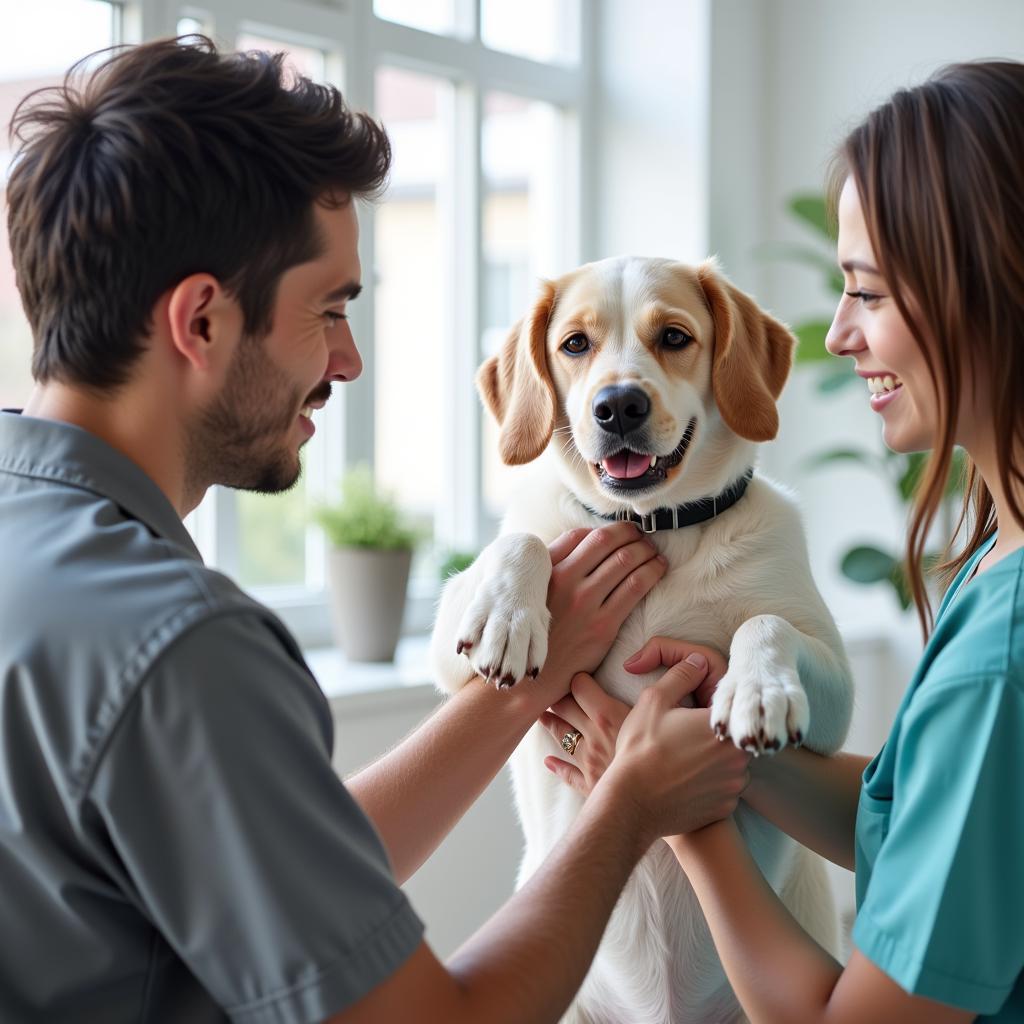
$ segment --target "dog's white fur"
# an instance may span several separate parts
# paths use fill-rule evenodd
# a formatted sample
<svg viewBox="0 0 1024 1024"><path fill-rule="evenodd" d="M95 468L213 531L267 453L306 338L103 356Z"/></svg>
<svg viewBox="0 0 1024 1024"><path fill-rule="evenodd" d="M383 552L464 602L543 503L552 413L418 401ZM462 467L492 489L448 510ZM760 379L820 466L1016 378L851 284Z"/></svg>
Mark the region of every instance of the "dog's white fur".
<svg viewBox="0 0 1024 1024"><path fill-rule="evenodd" d="M627 506L641 513L718 494L754 463L756 444L776 434L775 402L790 368L794 341L790 333L723 278L712 261L694 269L667 261L624 258L590 264L545 287L535 307L513 331L501 353L486 362L477 378L482 395L501 425L502 458L509 463L531 463L532 474L505 518L499 538L445 588L431 645L437 680L453 692L484 668L493 679L521 679L545 661L549 620L545 598L552 565L546 545L567 529L603 525L582 504L605 514ZM729 654L729 670L715 692L711 720L762 749L782 746L799 736L816 752L834 753L845 739L852 707L852 682L838 632L812 580L800 519L791 499L778 487L755 475L743 499L717 519L650 537L670 563L665 576L628 618L595 677L608 692L629 703L661 673L634 677L621 667L624 660L657 634L702 643ZM681 1024L743 1020L691 887L666 846L658 842L640 862L621 897L590 972L565 1021L593 1024ZM648 491L617 493L601 483L595 466L610 442L590 413L595 395L604 385L634 383L650 396L649 451L668 456L693 416L698 425L682 463ZM741 803L735 817L764 876L803 926L828 949L837 950L836 919L822 862ZM512 759L515 798L527 842L518 881L527 879L571 825L583 799L543 768L545 754L565 756L545 730L534 726ZM665 327L681 328L694 340L681 351L665 351ZM560 346L575 333L584 333L591 347L584 357L567 355ZM472 642L466 656L455 653L457 640Z"/></svg>

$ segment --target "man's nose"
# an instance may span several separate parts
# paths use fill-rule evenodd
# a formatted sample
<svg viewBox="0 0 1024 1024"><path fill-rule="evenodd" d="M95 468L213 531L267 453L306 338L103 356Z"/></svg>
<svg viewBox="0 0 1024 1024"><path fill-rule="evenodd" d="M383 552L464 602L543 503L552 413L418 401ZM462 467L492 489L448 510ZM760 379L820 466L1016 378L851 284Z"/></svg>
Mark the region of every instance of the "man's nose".
<svg viewBox="0 0 1024 1024"><path fill-rule="evenodd" d="M341 336L336 346L332 347L327 370L327 379L334 381L351 382L360 376L363 366L362 360L350 329L345 322L342 330L338 332Z"/></svg>
<svg viewBox="0 0 1024 1024"><path fill-rule="evenodd" d="M633 385L612 385L601 389L595 397L592 406L592 412L596 422L604 430L624 438L627 434L641 426L649 416L651 405L649 397L642 389Z"/></svg>

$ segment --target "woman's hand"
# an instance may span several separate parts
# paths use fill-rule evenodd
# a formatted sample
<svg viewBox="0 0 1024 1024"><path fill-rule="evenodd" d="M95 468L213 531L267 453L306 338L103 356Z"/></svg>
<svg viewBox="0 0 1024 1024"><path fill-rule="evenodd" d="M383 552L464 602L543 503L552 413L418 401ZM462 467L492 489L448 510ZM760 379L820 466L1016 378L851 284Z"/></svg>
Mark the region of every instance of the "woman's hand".
<svg viewBox="0 0 1024 1024"><path fill-rule="evenodd" d="M684 661L694 652L706 658L708 668L706 676L692 694L695 704L700 707L709 707L715 689L728 669L728 660L716 648L665 637L654 637L623 663L623 667L632 674L645 674L661 666L671 667Z"/></svg>
<svg viewBox="0 0 1024 1024"><path fill-rule="evenodd" d="M708 668L707 659L696 651L666 671L657 682L643 690L619 729L615 755L598 786L608 786L640 811L640 833L644 840L694 831L732 814L749 780L749 754L729 744L719 742L710 728L710 713L707 709L680 707L678 703L704 683Z"/></svg>
<svg viewBox="0 0 1024 1024"><path fill-rule="evenodd" d="M591 791L612 761L619 729L630 711L629 706L606 693L589 674L580 673L573 677L570 693L541 715L540 722L560 744L575 731L580 734L570 762L554 756L546 757L544 763L546 767L573 788L586 795Z"/></svg>
<svg viewBox="0 0 1024 1024"><path fill-rule="evenodd" d="M569 761L553 756L545 758L545 766L570 786L587 795L604 773L614 756L618 732L630 709L628 705L607 694L593 678L584 672L573 677L570 694L552 706L539 720L559 744L574 732L581 734ZM656 636L622 664L632 674L644 674L660 666L670 667L684 661L690 655L695 653L704 656L708 666L707 674L701 678L691 697L698 706L708 707L717 682L724 676L728 666L726 659L714 648Z"/></svg>

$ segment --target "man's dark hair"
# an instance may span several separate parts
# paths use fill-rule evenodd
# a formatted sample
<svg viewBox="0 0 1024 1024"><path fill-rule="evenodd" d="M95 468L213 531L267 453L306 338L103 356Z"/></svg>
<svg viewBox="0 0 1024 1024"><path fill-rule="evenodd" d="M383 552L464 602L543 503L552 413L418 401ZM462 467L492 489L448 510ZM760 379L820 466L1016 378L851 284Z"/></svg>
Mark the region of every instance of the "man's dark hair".
<svg viewBox="0 0 1024 1024"><path fill-rule="evenodd" d="M310 81L284 66L285 54L219 53L209 38L193 36L117 49L91 74L75 64L61 86L38 90L21 101L9 126L16 153L8 188L10 242L20 295L34 335L32 376L107 391L124 383L144 347L153 306L161 294L192 273L209 272L239 301L247 335L269 331L277 283L287 268L317 257L323 250L314 219L314 203L376 197L384 186L392 157L385 130L365 114L350 112L337 89Z"/></svg>

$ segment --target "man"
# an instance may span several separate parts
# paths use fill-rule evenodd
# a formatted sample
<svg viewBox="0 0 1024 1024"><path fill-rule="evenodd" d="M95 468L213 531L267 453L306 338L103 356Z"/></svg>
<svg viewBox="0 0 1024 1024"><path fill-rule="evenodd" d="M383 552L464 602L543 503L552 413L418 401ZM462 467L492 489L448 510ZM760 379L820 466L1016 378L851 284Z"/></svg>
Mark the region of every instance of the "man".
<svg viewBox="0 0 1024 1024"><path fill-rule="evenodd" d="M34 334L35 391L24 413L0 415L0 872L0 1019L6 1021L441 1021L557 1021L582 979L618 893L640 855L658 836L692 829L731 812L744 778L746 756L713 741L704 711L667 710L705 677L701 658L671 671L624 723L615 761L591 796L568 845L444 966L433 955L399 886L430 855L545 708L567 693L574 672L596 668L624 618L664 571L654 552L628 523L565 535L553 547L551 655L540 676L502 694L481 683L465 687L399 747L344 785L330 768L332 726L327 704L284 625L222 575L204 566L181 521L213 483L272 492L289 488L299 476L299 453L334 382L353 381L362 367L345 315L360 287L355 200L379 191L391 160L386 135L368 117L347 111L337 91L301 79L286 87L279 57L219 54L211 43L161 41L122 51L85 80L30 98L14 116L17 156L8 187L10 236L18 283ZM718 757L722 773L707 789L684 791L688 765Z"/></svg>

